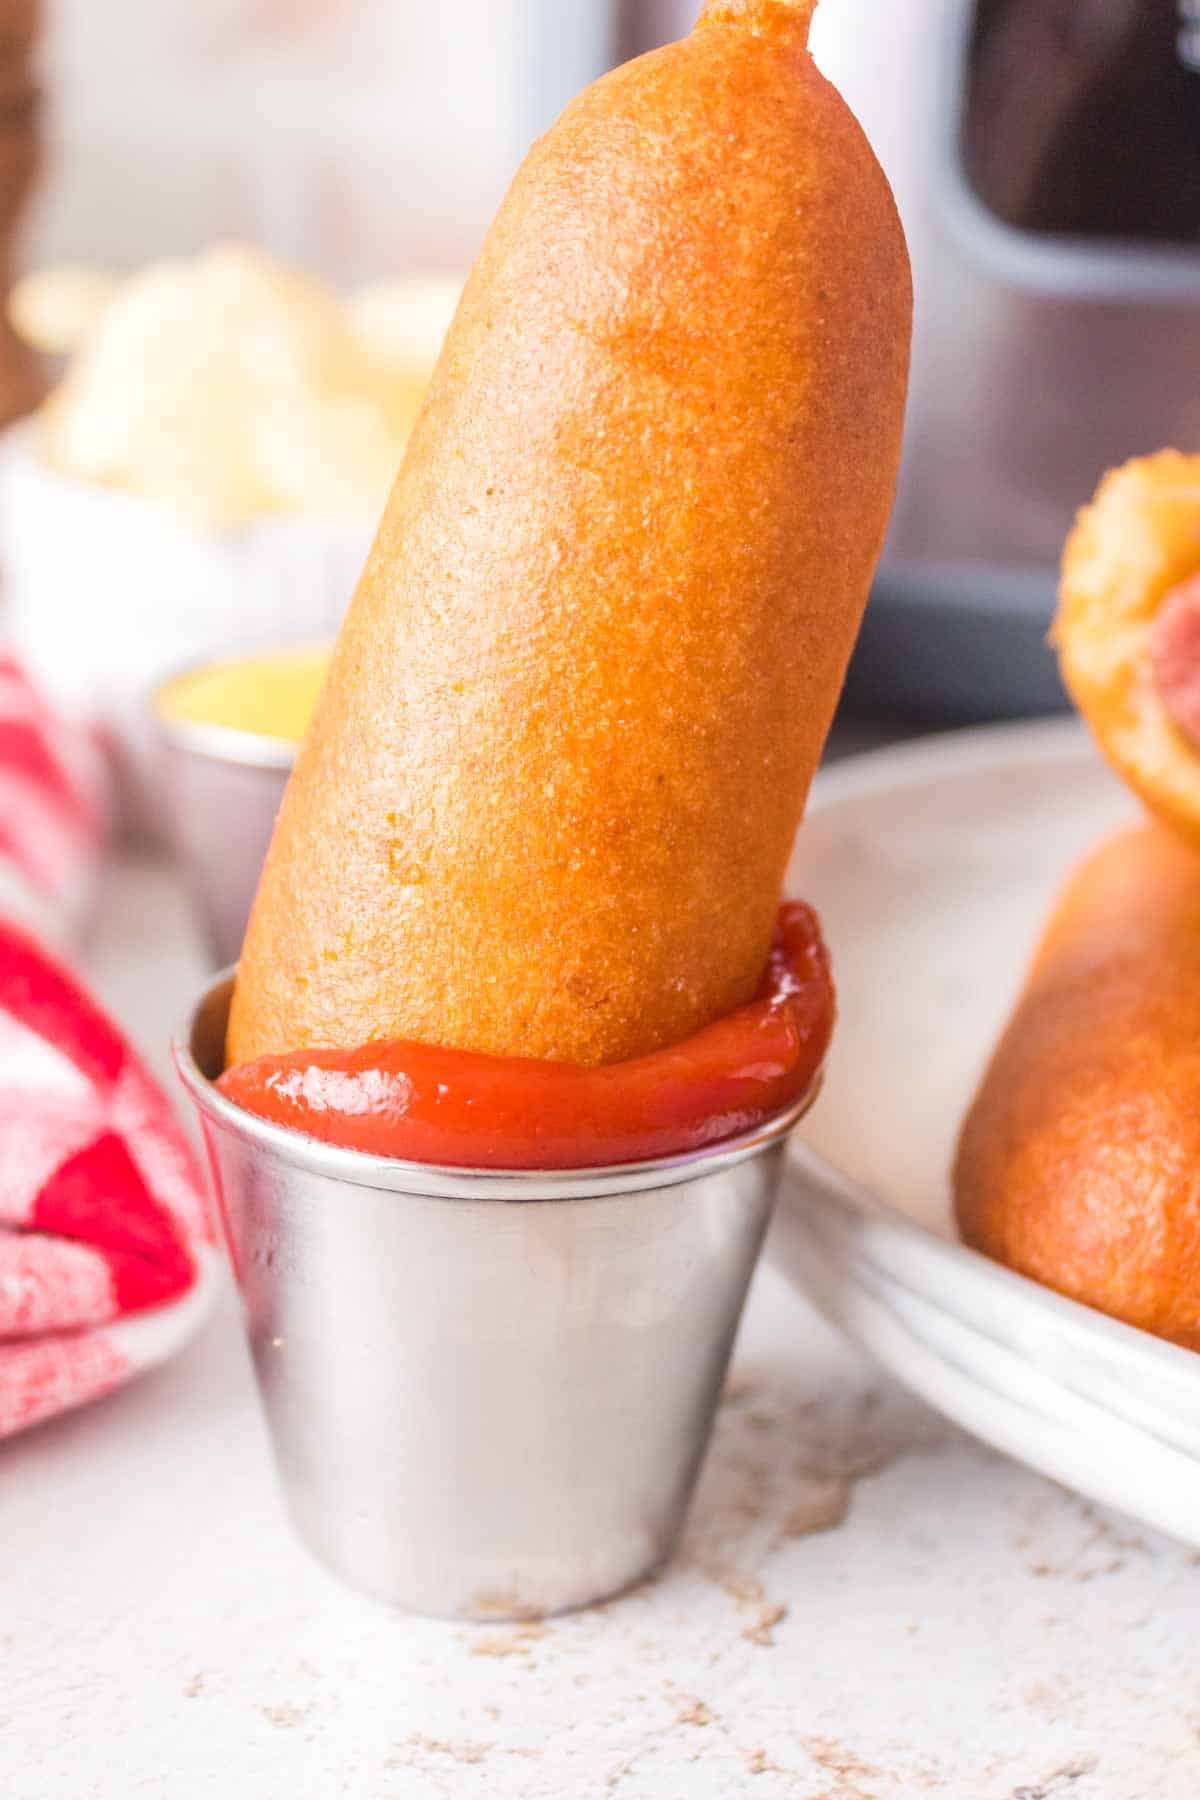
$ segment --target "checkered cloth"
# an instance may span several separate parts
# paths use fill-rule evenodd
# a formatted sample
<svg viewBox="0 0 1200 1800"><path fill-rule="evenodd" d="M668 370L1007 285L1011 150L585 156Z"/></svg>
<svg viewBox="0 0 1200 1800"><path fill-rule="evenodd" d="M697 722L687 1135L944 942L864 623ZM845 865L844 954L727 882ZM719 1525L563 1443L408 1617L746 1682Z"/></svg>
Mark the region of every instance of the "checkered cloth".
<svg viewBox="0 0 1200 1800"><path fill-rule="evenodd" d="M103 760L91 737L60 719L31 684L12 655L0 648L0 913L28 924L42 937L58 944L68 942L90 899L104 843L106 824L106 788Z"/></svg>
<svg viewBox="0 0 1200 1800"><path fill-rule="evenodd" d="M76 980L21 923L0 915L0 1437L102 1393L167 1353L181 1334L180 1302L194 1290L211 1242L200 1174L165 1097L117 1029ZM61 935L68 907L89 882L104 836L98 784L89 747L45 709L11 660L0 654L0 880L6 901L17 895L22 912L38 909L55 935Z"/></svg>

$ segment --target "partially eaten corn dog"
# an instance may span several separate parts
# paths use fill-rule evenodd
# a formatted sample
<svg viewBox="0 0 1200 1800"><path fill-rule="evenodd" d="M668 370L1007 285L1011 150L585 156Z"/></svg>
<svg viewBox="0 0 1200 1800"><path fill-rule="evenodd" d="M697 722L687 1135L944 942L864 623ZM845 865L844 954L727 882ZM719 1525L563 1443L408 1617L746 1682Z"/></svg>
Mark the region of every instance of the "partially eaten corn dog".
<svg viewBox="0 0 1200 1800"><path fill-rule="evenodd" d="M1137 1327L1200 1349L1200 730L1200 458L1168 449L1108 473L1066 543L1056 637L1063 674L1102 751L1158 819L1107 840L1070 876L1051 914L1018 1001L964 1122L952 1175L958 1223L968 1244L1054 1288Z"/></svg>
<svg viewBox="0 0 1200 1800"><path fill-rule="evenodd" d="M1105 476L1092 503L1082 511L1064 551L1060 604L1053 633L1065 682L1109 761L1158 817L1200 847L1200 555L1200 456L1166 450L1128 463Z"/></svg>

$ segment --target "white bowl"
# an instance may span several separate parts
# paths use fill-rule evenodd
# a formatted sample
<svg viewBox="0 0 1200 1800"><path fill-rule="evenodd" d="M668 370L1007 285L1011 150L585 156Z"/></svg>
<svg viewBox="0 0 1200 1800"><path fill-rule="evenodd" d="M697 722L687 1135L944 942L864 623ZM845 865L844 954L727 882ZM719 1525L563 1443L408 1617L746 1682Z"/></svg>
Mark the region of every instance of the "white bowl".
<svg viewBox="0 0 1200 1800"><path fill-rule="evenodd" d="M147 698L163 676L185 664L217 656L234 643L247 650L285 642L334 636L371 544L372 529L302 515L270 517L233 529L206 532L156 501L72 480L48 468L38 457L30 425L9 433L0 460L0 512L6 595L6 632L30 673L68 715L95 725L112 764L118 823L128 834L161 836L162 803L156 767L157 738L148 716Z"/></svg>

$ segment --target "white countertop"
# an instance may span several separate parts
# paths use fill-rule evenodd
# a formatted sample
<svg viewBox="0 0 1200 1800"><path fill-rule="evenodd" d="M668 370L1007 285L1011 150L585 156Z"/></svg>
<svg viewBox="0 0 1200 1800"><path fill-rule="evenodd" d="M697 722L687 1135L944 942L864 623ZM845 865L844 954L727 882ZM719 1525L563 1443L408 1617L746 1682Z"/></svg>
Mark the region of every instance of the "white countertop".
<svg viewBox="0 0 1200 1800"><path fill-rule="evenodd" d="M7 1800L242 1800L417 1800L449 1794L455 1800L676 1800L915 1800L1195 1800L1200 1790L1200 1683L1194 1653L1200 1558L1073 1497L968 1441L845 1348L768 1269L760 1272L682 1554L661 1579L607 1607L537 1627L462 1627L392 1615L340 1589L296 1547L282 1518L231 1295L198 1341L172 1364L93 1408L0 1446L0 1794ZM95 983L162 1070L166 1032L197 986L202 968L171 879L155 865L126 862L111 872L87 961Z"/></svg>

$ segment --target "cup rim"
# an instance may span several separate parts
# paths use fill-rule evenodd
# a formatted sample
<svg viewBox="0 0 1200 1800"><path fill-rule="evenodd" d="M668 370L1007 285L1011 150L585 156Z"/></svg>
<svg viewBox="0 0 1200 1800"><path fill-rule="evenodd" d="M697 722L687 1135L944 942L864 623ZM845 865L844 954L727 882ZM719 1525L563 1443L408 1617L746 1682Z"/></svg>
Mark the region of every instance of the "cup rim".
<svg viewBox="0 0 1200 1800"><path fill-rule="evenodd" d="M235 727L201 722L167 719L157 710L157 688L150 702L155 727L161 736L177 747L211 761L227 765L287 772L294 764L297 746L288 740Z"/></svg>
<svg viewBox="0 0 1200 1800"><path fill-rule="evenodd" d="M176 683L203 670L272 653L332 647L332 639L297 638L261 643L243 643L192 657L161 674L146 697L145 705L153 726L162 739L189 752L222 764L287 772L293 767L300 745L293 740L240 727L172 717L163 712L160 702L167 690Z"/></svg>
<svg viewBox="0 0 1200 1800"><path fill-rule="evenodd" d="M203 1118L254 1145L259 1151L316 1174L355 1186L440 1199L507 1202L594 1199L670 1187L728 1170L783 1141L816 1102L824 1078L823 1066L803 1093L780 1112L748 1131L701 1148L643 1161L554 1170L479 1168L429 1164L339 1147L259 1117L226 1098L201 1068L193 1047L196 1032L214 1011L227 1010L236 968L235 964L212 978L171 1038L171 1051L176 1070Z"/></svg>

